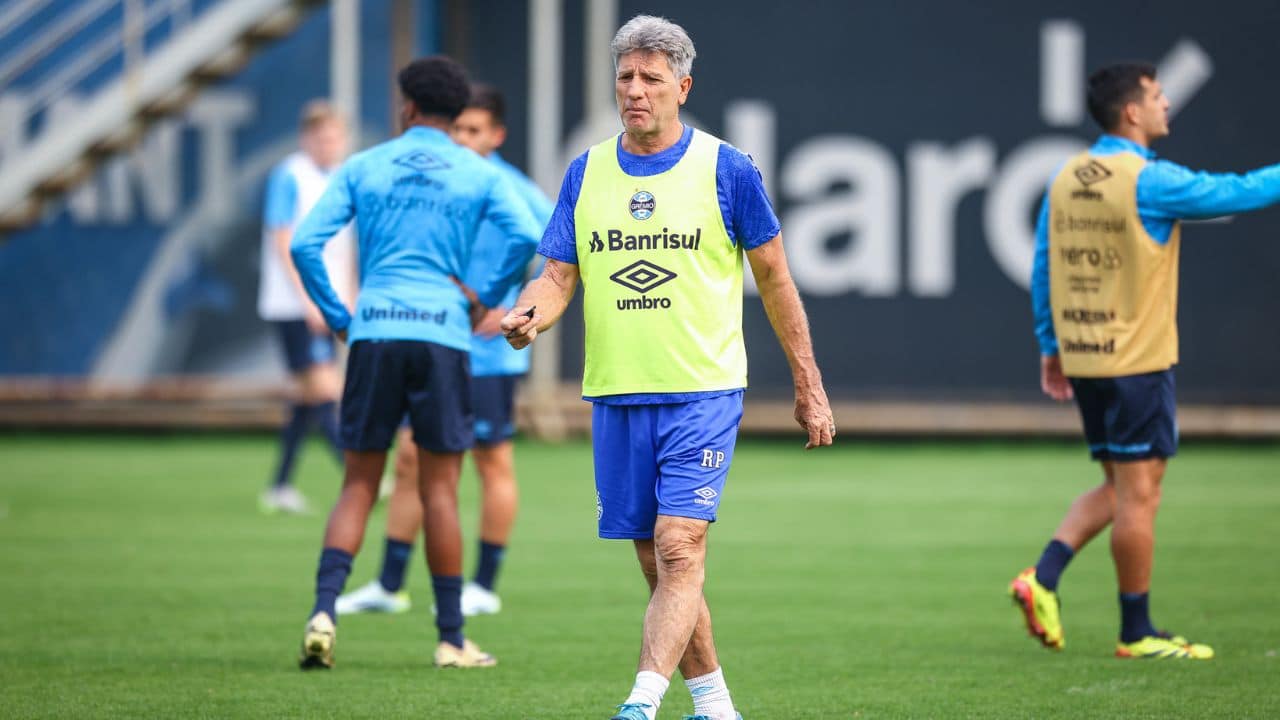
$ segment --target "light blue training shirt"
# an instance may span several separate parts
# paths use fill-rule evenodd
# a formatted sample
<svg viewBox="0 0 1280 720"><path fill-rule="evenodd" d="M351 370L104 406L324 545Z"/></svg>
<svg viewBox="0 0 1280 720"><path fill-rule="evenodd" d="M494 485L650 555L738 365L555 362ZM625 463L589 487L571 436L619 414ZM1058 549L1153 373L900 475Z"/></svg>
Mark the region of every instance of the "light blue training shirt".
<svg viewBox="0 0 1280 720"><path fill-rule="evenodd" d="M516 375L525 374L529 370L531 352L529 348L515 350L502 335L490 336L473 335L471 347L471 366L473 376ZM473 288L499 269L511 239L494 222L484 221L481 225L464 282ZM545 228L552 214L553 205L538 187L518 169L493 152L486 158L503 173L518 196L524 201L540 228ZM509 310L513 307L521 289L521 283L516 283L498 305Z"/></svg>
<svg viewBox="0 0 1280 720"><path fill-rule="evenodd" d="M1090 149L1091 154L1102 157L1125 152L1137 154L1149 160L1138 176L1136 193L1139 216L1145 230L1157 242L1163 244L1168 241L1175 223L1179 220L1204 219L1258 209L1280 201L1280 164L1272 165L1244 174L1196 172L1170 161L1158 158L1153 151L1125 138L1105 133ZM1058 345L1053 325L1050 293L1048 243L1049 197L1047 191L1037 219L1031 286L1031 294L1036 335L1042 355L1058 355Z"/></svg>
<svg viewBox="0 0 1280 720"><path fill-rule="evenodd" d="M348 329L348 343L364 340L417 340L469 351L471 342L468 299L454 281L464 278L482 221L490 221L506 236L506 251L489 277L473 287L484 306L497 307L510 288L521 280L538 242L541 226L498 168L469 149L457 145L441 130L415 125L399 137L352 156L335 173L323 195L297 228L291 243L292 256L306 290L334 332ZM352 219L356 228L360 267L360 286L354 318L335 293L322 261L323 245Z"/></svg>

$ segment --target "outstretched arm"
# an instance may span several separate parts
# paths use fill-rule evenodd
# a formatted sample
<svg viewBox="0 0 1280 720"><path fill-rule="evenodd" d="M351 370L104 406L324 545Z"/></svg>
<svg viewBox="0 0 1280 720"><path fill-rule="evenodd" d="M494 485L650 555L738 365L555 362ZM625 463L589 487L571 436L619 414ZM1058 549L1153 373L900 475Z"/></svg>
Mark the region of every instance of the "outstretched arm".
<svg viewBox="0 0 1280 720"><path fill-rule="evenodd" d="M769 241L746 252L768 317L791 368L795 390L795 419L808 433L807 449L832 444L836 431L832 413L813 351L807 318L802 303L788 267L783 247L782 237L780 233Z"/></svg>
<svg viewBox="0 0 1280 720"><path fill-rule="evenodd" d="M1210 218L1263 208L1280 201L1280 165L1272 165L1243 174L1196 172L1168 160L1158 160L1147 164L1140 175L1137 189L1139 206L1146 213L1157 214L1169 220Z"/></svg>
<svg viewBox="0 0 1280 720"><path fill-rule="evenodd" d="M576 290L579 278L579 265L548 258L541 275L524 288L511 311L501 320L500 327L512 348L521 349L532 343L538 333L552 327L564 313ZM534 313L532 317L526 315L532 306Z"/></svg>

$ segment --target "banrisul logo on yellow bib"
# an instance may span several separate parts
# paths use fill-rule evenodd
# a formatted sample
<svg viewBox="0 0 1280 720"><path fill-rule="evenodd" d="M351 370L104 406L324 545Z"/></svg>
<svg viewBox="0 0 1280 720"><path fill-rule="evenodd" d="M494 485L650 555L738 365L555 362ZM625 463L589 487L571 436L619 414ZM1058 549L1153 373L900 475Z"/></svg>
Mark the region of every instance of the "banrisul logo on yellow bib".
<svg viewBox="0 0 1280 720"><path fill-rule="evenodd" d="M634 219L642 221L650 218L653 214L656 207L656 201L652 193L644 190L640 190L631 197L629 204L629 210L631 215Z"/></svg>

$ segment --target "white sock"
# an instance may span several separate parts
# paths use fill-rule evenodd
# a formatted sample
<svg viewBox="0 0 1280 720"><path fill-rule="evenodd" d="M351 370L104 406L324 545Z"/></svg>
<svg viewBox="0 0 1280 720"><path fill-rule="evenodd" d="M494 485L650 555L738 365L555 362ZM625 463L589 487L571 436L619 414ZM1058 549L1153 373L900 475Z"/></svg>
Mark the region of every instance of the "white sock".
<svg viewBox="0 0 1280 720"><path fill-rule="evenodd" d="M693 699L695 715L704 715L715 720L735 720L736 712L730 697L729 691L723 677L722 669L718 668L711 673L688 679L685 682Z"/></svg>
<svg viewBox="0 0 1280 720"><path fill-rule="evenodd" d="M643 711L648 720L654 720L659 706L669 685L669 680L658 673L647 671L641 671L637 673L636 679L630 694L625 702L629 704L648 705Z"/></svg>

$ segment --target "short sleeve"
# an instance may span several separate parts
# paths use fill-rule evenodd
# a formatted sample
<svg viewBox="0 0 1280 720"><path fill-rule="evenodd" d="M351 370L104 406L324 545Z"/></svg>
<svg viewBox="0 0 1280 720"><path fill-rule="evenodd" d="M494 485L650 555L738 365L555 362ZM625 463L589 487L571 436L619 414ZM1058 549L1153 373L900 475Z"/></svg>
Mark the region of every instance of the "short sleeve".
<svg viewBox="0 0 1280 720"><path fill-rule="evenodd" d="M764 187L761 174L750 157L728 143L720 145L717 166L717 189L726 228L731 238L746 250L752 250L770 241L780 233L781 227Z"/></svg>
<svg viewBox="0 0 1280 720"><path fill-rule="evenodd" d="M278 166L268 178L264 208L264 224L270 229L286 228L292 225L295 219L297 203L297 186L295 177L283 166Z"/></svg>
<svg viewBox="0 0 1280 720"><path fill-rule="evenodd" d="M537 250L540 255L562 262L578 264L574 215L576 205L580 192L588 154L584 153L571 163L567 171L556 203Z"/></svg>

